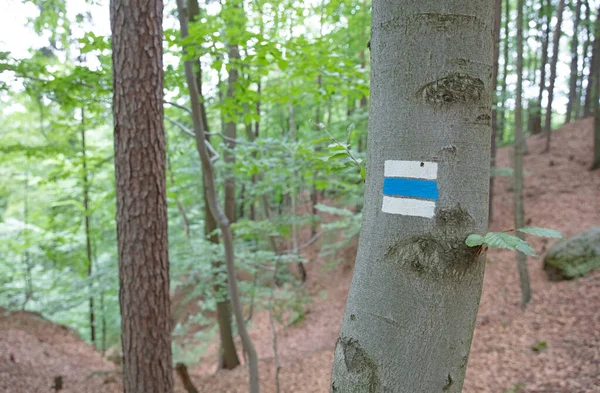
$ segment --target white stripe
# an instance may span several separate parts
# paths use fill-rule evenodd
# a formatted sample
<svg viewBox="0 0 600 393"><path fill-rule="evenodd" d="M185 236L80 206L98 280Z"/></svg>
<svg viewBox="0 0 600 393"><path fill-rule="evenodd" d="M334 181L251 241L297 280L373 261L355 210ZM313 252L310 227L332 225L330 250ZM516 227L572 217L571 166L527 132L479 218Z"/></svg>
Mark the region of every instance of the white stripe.
<svg viewBox="0 0 600 393"><path fill-rule="evenodd" d="M410 216L416 216L428 218L434 217L435 211L435 202L415 199L401 198L386 196L384 194L383 198L382 211L386 213Z"/></svg>
<svg viewBox="0 0 600 393"><path fill-rule="evenodd" d="M386 160L384 168L384 177L393 177L414 178L436 180L437 176L438 165L436 162L414 161Z"/></svg>

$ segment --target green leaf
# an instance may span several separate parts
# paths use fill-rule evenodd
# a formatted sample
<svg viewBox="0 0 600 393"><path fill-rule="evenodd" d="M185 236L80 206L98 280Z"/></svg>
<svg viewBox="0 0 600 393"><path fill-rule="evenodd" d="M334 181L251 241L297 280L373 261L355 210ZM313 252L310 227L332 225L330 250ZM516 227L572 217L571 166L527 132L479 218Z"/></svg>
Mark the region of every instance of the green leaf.
<svg viewBox="0 0 600 393"><path fill-rule="evenodd" d="M360 173L362 179L365 179L366 177L366 168L363 166L361 166Z"/></svg>
<svg viewBox="0 0 600 393"><path fill-rule="evenodd" d="M327 158L327 162L328 161L335 159L338 159L348 157L348 153L344 151L332 155Z"/></svg>
<svg viewBox="0 0 600 393"><path fill-rule="evenodd" d="M556 238L563 238L563 236L559 231L552 229L548 228L534 227L525 227L517 230L521 232L541 237Z"/></svg>
<svg viewBox="0 0 600 393"><path fill-rule="evenodd" d="M474 247L482 245L485 243L485 238L482 236L478 234L470 234L465 241L465 244L470 247Z"/></svg>
<svg viewBox="0 0 600 393"><path fill-rule="evenodd" d="M346 151L349 146L345 144L339 143L333 143L327 146L330 151L338 151L342 150Z"/></svg>
<svg viewBox="0 0 600 393"><path fill-rule="evenodd" d="M484 239L486 244L487 244L492 248L500 248L512 250L514 251L517 250L527 255L531 256L538 257L537 253L533 249L528 242L521 239L514 235L503 232L490 232L485 235Z"/></svg>
<svg viewBox="0 0 600 393"><path fill-rule="evenodd" d="M318 144L324 142L330 141L332 139L328 137L323 137L321 138L316 139L312 141L311 140L311 144Z"/></svg>

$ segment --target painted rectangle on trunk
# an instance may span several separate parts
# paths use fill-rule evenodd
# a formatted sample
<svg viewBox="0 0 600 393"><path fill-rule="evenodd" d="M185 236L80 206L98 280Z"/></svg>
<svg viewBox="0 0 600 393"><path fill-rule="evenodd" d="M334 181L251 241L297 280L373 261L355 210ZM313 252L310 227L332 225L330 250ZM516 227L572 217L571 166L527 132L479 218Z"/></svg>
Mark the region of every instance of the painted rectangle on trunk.
<svg viewBox="0 0 600 393"><path fill-rule="evenodd" d="M386 160L384 166L383 198L382 207L382 211L386 213L431 218L434 216L436 203L438 199L437 176L438 164L434 162L416 161Z"/></svg>

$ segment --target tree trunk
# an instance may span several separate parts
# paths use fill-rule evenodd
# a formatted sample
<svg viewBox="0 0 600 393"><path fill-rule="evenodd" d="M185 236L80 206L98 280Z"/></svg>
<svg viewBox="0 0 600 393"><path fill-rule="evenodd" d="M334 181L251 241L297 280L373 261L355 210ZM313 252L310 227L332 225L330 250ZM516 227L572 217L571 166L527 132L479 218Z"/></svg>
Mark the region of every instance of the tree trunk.
<svg viewBox="0 0 600 393"><path fill-rule="evenodd" d="M585 13L585 23L584 23L586 34L586 38L583 45L582 56L582 65L581 70L579 76L579 92L577 112L577 118L582 118L585 104L584 84L585 78L585 71L589 62L591 61L591 57L589 55L589 48L592 43L592 39L591 12L591 8L588 0L584 0L584 4L586 8Z"/></svg>
<svg viewBox="0 0 600 393"><path fill-rule="evenodd" d="M204 186L210 210L217 222L221 231L227 271L229 291L238 330L244 347L248 355L248 360L250 379L250 393L259 393L258 358L245 324L242 307L237 288L237 283L235 271L235 258L233 238L230 222L227 217L219 202L215 182L214 168L207 148L204 132L205 126L203 122L200 110L200 98L194 73L192 60L185 60L184 65L187 85L189 90L192 110L192 116L197 149L201 160L204 182ZM183 0L177 0L177 6L181 28L181 37L184 39L188 37L188 21L186 16L187 12L183 4Z"/></svg>
<svg viewBox="0 0 600 393"><path fill-rule="evenodd" d="M600 7L599 7L594 30L594 36L595 36L593 45L589 71L588 81L584 111L584 117L587 117L593 114L592 112L594 107L593 98L594 93L593 90L594 82L595 78L600 78Z"/></svg>
<svg viewBox="0 0 600 393"><path fill-rule="evenodd" d="M223 282L225 285L217 284L213 287L217 298L216 309L220 340L220 354L218 367L229 370L236 368L240 363L234 341L231 323L231 314L229 296L227 288L227 278L223 279L215 274L215 281L219 283ZM204 230L205 236L211 243L218 244L219 240L218 236L215 232L217 228L217 223L210 209L206 189L203 193L204 203L204 222L205 226ZM198 59L195 66L196 84L200 101L199 108L205 132L210 132L204 100L202 86L203 86L202 67L200 60ZM188 18L189 22L194 22L198 17L200 10L199 5L197 0L189 0L190 12ZM223 266L223 262L218 261L213 264L213 271L221 271ZM205 140L209 142L209 136L205 134ZM203 175L203 184L205 183L204 174Z"/></svg>
<svg viewBox="0 0 600 393"><path fill-rule="evenodd" d="M162 0L136 1L110 0L113 58L113 97L117 215L122 343L124 359L123 384L126 393L172 393L173 381L170 328L169 267L168 251L164 123L163 112L163 31L162 27L163 5Z"/></svg>
<svg viewBox="0 0 600 393"><path fill-rule="evenodd" d="M547 105L545 116L544 132L546 133L546 146L544 151L547 152L550 150L551 138L551 126L552 108L556 75L557 66L559 55L559 46L561 34L561 28L563 16L563 12L565 7L565 0L560 0L557 11L557 21L553 38L553 55L551 65Z"/></svg>
<svg viewBox="0 0 600 393"><path fill-rule="evenodd" d="M548 0L546 6L541 7L540 11L546 19L546 28L544 32L544 36L542 42L542 51L540 69L540 78L539 91L537 103L537 107L535 109L535 121L532 122L533 126L531 130L531 134L539 134L542 130L541 122L542 116L542 107L543 93L546 88L546 68L548 61L548 51L551 28L551 21L552 1Z"/></svg>
<svg viewBox="0 0 600 393"><path fill-rule="evenodd" d="M517 82L516 93L515 116L515 139L513 151L514 181L513 179L514 193L514 206L515 228L522 228L524 224L523 189L523 143L524 137L522 117L523 107L522 102L523 80L522 76L523 70L523 0L518 0L517 37ZM517 251L517 265L519 273L522 297L522 307L525 307L531 298L530 286L525 254ZM524 237L521 232L517 232L517 235L522 238Z"/></svg>
<svg viewBox="0 0 600 393"><path fill-rule="evenodd" d="M577 0L575 15L573 23L573 32L571 44L571 71L569 87L569 93L566 116L566 123L570 122L578 99L577 94L577 85L579 69L578 66L578 48L579 44L578 37L579 29L579 24L581 16L582 0Z"/></svg>
<svg viewBox="0 0 600 393"><path fill-rule="evenodd" d="M510 4L509 0L505 0L505 33L503 51L503 60L504 60L502 77L501 88L500 103L502 108L500 116L498 120L497 135L499 142L504 141L504 135L506 111L506 107L505 105L507 93L507 80L509 57L509 52L510 32L509 28L510 14Z"/></svg>
<svg viewBox="0 0 600 393"><path fill-rule="evenodd" d="M232 167L235 163L235 140L237 136L236 129L236 123L232 118L226 122L224 135L229 139L225 141L227 148L223 154L225 162L228 166L225 182L225 212L229 221L232 223L236 221L235 186L235 180ZM234 44L229 44L229 58L230 62L229 67L227 94L227 100L234 100L234 92L238 79L237 63L240 58L238 45ZM228 115L233 117L233 114Z"/></svg>
<svg viewBox="0 0 600 393"><path fill-rule="evenodd" d="M595 110L594 129L594 156L592 165L590 170L595 170L600 168L600 97L599 99L600 91L600 78L597 78L596 81L594 101Z"/></svg>
<svg viewBox="0 0 600 393"><path fill-rule="evenodd" d="M493 54L492 77L493 105L492 114L491 157L490 164L492 168L495 167L496 153L496 141L498 126L498 102L497 87L498 83L499 55L500 34L502 10L502 0L495 0L494 5L494 22L493 26L494 30L494 47ZM492 222L493 216L493 195L494 177L490 175L489 184L489 208L488 221Z"/></svg>
<svg viewBox="0 0 600 393"><path fill-rule="evenodd" d="M493 58L493 3L485 0L457 0L450 2L406 2L374 0L371 45L371 97L363 219L356 265L339 339L336 345L330 392L342 393L389 392L461 392L480 297L486 257L463 243L469 234L487 231L492 89L490 62Z"/></svg>
<svg viewBox="0 0 600 393"><path fill-rule="evenodd" d="M87 163L86 133L85 128L85 112L84 108L81 108L81 128L80 132L81 136L82 161L83 177L83 192L84 222L84 226L86 241L86 256L88 264L87 274L89 280L91 276L93 266L92 257L91 234L90 225L89 198L89 185ZM96 337L95 322L94 303L93 290L90 286L89 311L90 333L90 339L93 345L96 346Z"/></svg>

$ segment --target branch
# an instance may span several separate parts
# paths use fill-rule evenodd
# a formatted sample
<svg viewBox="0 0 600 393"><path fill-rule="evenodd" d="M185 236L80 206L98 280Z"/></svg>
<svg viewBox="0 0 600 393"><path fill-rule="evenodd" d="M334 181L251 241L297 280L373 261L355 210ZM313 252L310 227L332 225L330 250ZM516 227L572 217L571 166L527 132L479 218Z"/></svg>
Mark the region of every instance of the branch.
<svg viewBox="0 0 600 393"><path fill-rule="evenodd" d="M297 247L290 249L281 251L278 253L279 255L288 254L294 254L303 249L315 243L319 238L322 234L322 232L319 232L316 234L306 243Z"/></svg>
<svg viewBox="0 0 600 393"><path fill-rule="evenodd" d="M178 121L167 116L164 118L182 130L185 134L194 138L196 137L194 131L187 127L183 124ZM214 163L219 160L219 155L217 151L213 148L209 141L206 141L206 145L209 152L214 156L211 158L211 162Z"/></svg>
<svg viewBox="0 0 600 393"><path fill-rule="evenodd" d="M188 108L184 106L173 102L167 101L166 100L162 102L169 105L176 107L185 111L189 114L192 115L192 111Z"/></svg>

